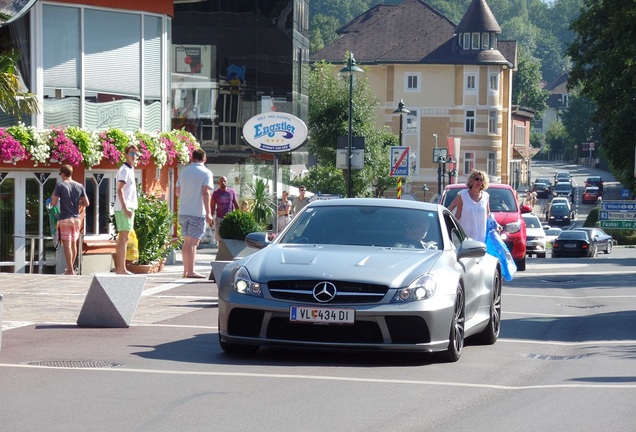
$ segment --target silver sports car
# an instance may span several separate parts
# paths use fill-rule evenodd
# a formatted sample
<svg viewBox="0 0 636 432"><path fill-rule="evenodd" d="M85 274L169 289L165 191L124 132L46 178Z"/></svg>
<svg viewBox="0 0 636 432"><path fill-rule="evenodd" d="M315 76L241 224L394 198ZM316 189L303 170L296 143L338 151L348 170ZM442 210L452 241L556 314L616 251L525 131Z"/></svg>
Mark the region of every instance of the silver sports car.
<svg viewBox="0 0 636 432"><path fill-rule="evenodd" d="M461 355L465 338L473 335L486 345L496 343L500 329L502 278L498 259L486 254L485 243L469 240L452 214L444 206L407 200L356 198L316 201L304 208L275 240L268 243L266 233L252 233L245 239L248 246L262 250L226 265L219 282L219 336L222 349L229 353L254 353L262 346L278 346L314 348L440 352L444 361L457 361Z"/></svg>

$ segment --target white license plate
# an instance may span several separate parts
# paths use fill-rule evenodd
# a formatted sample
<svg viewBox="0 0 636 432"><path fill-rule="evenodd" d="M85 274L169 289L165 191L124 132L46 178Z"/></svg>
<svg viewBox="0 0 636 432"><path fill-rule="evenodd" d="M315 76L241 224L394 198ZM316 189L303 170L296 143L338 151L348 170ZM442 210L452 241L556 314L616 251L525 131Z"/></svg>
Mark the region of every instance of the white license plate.
<svg viewBox="0 0 636 432"><path fill-rule="evenodd" d="M569 248L575 248L576 246L576 244L564 244L564 247Z"/></svg>
<svg viewBox="0 0 636 432"><path fill-rule="evenodd" d="M289 317L291 322L297 322L331 324L355 324L355 309L339 308L309 307L297 306L291 306L290 308Z"/></svg>

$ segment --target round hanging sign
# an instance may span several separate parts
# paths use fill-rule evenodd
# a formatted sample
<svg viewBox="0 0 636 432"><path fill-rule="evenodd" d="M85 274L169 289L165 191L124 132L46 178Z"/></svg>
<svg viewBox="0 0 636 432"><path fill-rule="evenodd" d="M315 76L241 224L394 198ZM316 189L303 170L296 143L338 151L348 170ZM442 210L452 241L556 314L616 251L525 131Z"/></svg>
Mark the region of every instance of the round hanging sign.
<svg viewBox="0 0 636 432"><path fill-rule="evenodd" d="M308 131L307 127L303 121L293 115L282 112L267 112L255 116L248 120L243 127L243 138L249 145L262 152L275 153L289 152L301 146L306 142L308 135Z"/></svg>

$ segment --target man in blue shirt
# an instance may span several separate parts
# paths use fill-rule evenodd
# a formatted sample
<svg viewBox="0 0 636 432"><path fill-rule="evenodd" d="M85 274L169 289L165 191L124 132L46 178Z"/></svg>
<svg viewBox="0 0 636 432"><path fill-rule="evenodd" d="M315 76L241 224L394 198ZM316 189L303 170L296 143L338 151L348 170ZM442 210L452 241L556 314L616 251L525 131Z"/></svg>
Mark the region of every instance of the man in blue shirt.
<svg viewBox="0 0 636 432"><path fill-rule="evenodd" d="M195 272L196 251L199 243L205 232L205 224L213 224L213 215L211 209L211 198L214 188L213 175L211 171L205 167L206 155L205 150L197 149L192 152L191 164L180 173L176 186L176 194L179 199L179 222L184 239L182 250L182 258L184 267L183 278L204 278L205 276Z"/></svg>

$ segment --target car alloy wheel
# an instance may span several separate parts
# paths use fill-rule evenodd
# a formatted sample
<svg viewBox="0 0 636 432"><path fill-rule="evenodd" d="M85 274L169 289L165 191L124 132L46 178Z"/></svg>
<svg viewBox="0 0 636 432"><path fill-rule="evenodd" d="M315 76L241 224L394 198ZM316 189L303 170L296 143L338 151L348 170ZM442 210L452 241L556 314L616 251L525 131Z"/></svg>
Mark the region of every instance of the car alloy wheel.
<svg viewBox="0 0 636 432"><path fill-rule="evenodd" d="M476 338L480 343L490 345L494 344L497 340L500 332L502 305L502 280L500 272L500 269L497 269L493 278L492 297L490 308L490 318L487 326Z"/></svg>
<svg viewBox="0 0 636 432"><path fill-rule="evenodd" d="M464 290L462 285L458 284L454 309L449 336L449 344L447 349L443 354L443 359L448 362L457 362L461 356L464 344L465 328L465 305Z"/></svg>

